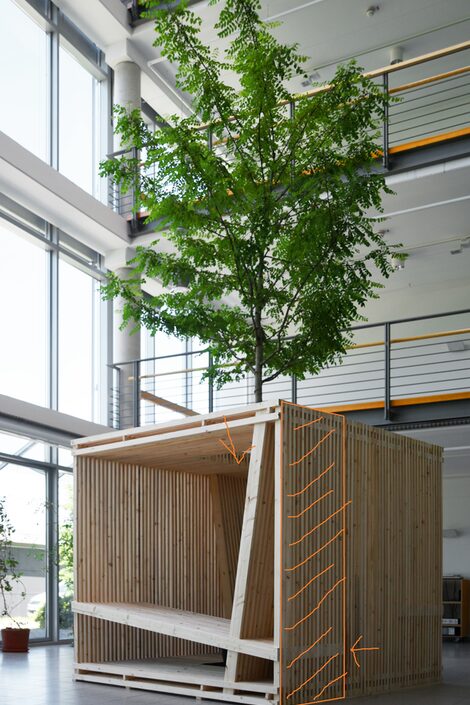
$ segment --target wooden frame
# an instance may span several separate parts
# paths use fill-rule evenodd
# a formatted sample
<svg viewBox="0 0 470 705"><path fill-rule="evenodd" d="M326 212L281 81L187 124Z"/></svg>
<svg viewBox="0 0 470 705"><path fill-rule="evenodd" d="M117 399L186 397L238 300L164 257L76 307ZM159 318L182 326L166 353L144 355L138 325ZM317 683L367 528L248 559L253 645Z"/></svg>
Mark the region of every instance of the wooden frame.
<svg viewBox="0 0 470 705"><path fill-rule="evenodd" d="M250 406L76 441L74 445L76 483L75 610L75 679L254 705L269 701L286 705L304 705L436 681L440 676L441 582L441 448L345 420L342 416L276 400Z"/></svg>

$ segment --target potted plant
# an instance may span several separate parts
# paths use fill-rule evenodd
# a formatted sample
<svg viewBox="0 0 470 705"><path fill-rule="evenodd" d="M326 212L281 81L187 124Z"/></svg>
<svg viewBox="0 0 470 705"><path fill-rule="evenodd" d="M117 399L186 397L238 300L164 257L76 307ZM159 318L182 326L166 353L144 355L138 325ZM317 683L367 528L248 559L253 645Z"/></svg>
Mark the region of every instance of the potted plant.
<svg viewBox="0 0 470 705"><path fill-rule="evenodd" d="M30 628L24 628L21 623L14 618L12 614L13 607L18 605L12 605L8 599L16 586L20 587L21 601L25 598L26 593L24 585L21 579L22 575L18 570L18 562L14 555L12 545L12 536L15 530L8 517L5 508L5 499L0 497L0 616L9 618L13 626L1 628L2 640L2 652L28 652Z"/></svg>

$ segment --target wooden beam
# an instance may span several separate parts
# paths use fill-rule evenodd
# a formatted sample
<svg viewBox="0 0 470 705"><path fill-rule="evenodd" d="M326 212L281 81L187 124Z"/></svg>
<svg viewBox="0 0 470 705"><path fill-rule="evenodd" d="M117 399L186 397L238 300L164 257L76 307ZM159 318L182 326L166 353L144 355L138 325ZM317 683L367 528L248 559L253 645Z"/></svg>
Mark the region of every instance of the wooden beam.
<svg viewBox="0 0 470 705"><path fill-rule="evenodd" d="M157 405L185 416L199 416L198 412L163 398L155 395L147 391L141 391L141 399L149 401Z"/></svg>
<svg viewBox="0 0 470 705"><path fill-rule="evenodd" d="M272 641L265 639L250 640L237 638L230 631L230 621L223 618L150 604L118 603L94 603L72 602L72 608L75 613L90 616L103 620L127 625L133 627L222 649L233 650L250 655L270 660L276 660L278 652Z"/></svg>
<svg viewBox="0 0 470 705"><path fill-rule="evenodd" d="M116 442L87 447L77 447L73 454L77 456L83 455L104 456L108 453L133 448L140 448L146 446L153 446L154 450L158 448L158 444L165 441L184 441L191 438L202 438L214 435L226 434L226 424L224 422L211 425L198 424L191 427L180 430L176 430L165 433L156 433L150 436L141 436L123 441ZM252 416L230 422L230 429L237 429L276 420L279 418L279 411Z"/></svg>
<svg viewBox="0 0 470 705"><path fill-rule="evenodd" d="M274 428L272 424L268 425L255 426L253 437L253 446L248 474L246 498L234 595L230 632L233 638L272 638L273 633L274 553L274 488L273 465ZM252 659L244 659L240 653L233 651L227 655L226 680L233 681L263 677L267 677L266 663Z"/></svg>

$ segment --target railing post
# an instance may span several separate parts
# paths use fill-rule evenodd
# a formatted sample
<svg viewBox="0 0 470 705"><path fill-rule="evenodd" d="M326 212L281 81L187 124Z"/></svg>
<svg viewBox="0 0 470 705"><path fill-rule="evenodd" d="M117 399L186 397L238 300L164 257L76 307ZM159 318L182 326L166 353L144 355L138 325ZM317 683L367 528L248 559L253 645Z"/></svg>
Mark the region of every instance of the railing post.
<svg viewBox="0 0 470 705"><path fill-rule="evenodd" d="M136 360L133 364L133 423L134 427L140 426L140 362Z"/></svg>
<svg viewBox="0 0 470 705"><path fill-rule="evenodd" d="M293 403L297 403L297 379L295 375L291 375L291 399Z"/></svg>
<svg viewBox="0 0 470 705"><path fill-rule="evenodd" d="M390 323L385 323L384 328L384 404L384 419L389 421L391 417L391 327Z"/></svg>
<svg viewBox="0 0 470 705"><path fill-rule="evenodd" d="M383 163L384 169L389 169L389 106L387 101L384 106L383 133ZM389 93L389 78L388 73L383 73L383 90L388 99Z"/></svg>
<svg viewBox="0 0 470 705"><path fill-rule="evenodd" d="M214 402L214 395L213 380L211 375L209 373L208 384L208 410L210 414L213 410ZM210 351L208 354L208 368L210 373L211 373L213 365L213 359Z"/></svg>

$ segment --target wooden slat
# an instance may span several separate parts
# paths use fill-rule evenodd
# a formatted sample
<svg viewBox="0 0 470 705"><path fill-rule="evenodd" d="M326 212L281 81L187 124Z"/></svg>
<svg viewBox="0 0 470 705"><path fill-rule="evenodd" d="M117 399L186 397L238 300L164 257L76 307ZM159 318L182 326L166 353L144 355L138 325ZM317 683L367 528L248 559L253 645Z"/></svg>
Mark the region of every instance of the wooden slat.
<svg viewBox="0 0 470 705"><path fill-rule="evenodd" d="M246 485L246 479L237 477L213 475L210 479L210 484L217 549L217 558L221 588L224 605L224 616L230 618L232 613L233 597L238 558Z"/></svg>
<svg viewBox="0 0 470 705"><path fill-rule="evenodd" d="M141 399L149 401L154 404L183 415L186 416L199 416L198 412L193 411L193 410L170 401L161 397L155 395L147 391L141 391L140 395Z"/></svg>
<svg viewBox="0 0 470 705"><path fill-rule="evenodd" d="M162 659L158 661L144 661L132 660L98 664L90 663L74 664L78 672L88 671L112 675L116 674L134 678L142 678L163 681L169 681L173 680L177 682L223 688L226 684L223 670L220 666L220 656L197 657L175 658ZM240 690L276 695L276 690L272 684L267 681L260 681L256 682L236 682L236 688ZM229 685L235 686L235 682Z"/></svg>
<svg viewBox="0 0 470 705"><path fill-rule="evenodd" d="M395 87L389 89L389 94L394 94L419 87L425 85L450 78L470 72L470 66L464 66L464 67L432 76Z"/></svg>
<svg viewBox="0 0 470 705"><path fill-rule="evenodd" d="M153 453L155 466L137 462L142 448L131 439L110 452L117 457L93 456L94 448L75 458L76 572L76 679L105 682L176 694L195 694L235 702L258 703L263 694L275 697L280 684L283 705L291 705L380 692L438 681L440 668L442 526L441 513L441 448L351 422L336 414L284 402L281 419L271 403L257 409L257 420L244 416L229 420L231 451L217 457L220 432L180 435L193 429L176 424L174 437L161 440L170 430L160 427L154 439L141 438L148 464ZM210 682L193 659L212 658L217 650L228 650L227 666L218 683ZM359 647L378 647L378 651L358 653L363 666L357 670L349 648L362 636ZM179 673L165 673L161 658L187 658ZM147 678L125 663L157 661L156 670ZM238 460L249 447L249 475ZM158 467L163 460L169 464L174 453L172 470ZM231 591L234 607L229 619ZM211 417L215 427L221 417Z"/></svg>
<svg viewBox="0 0 470 705"><path fill-rule="evenodd" d="M223 616L224 611L217 568L214 524L208 478L199 475L162 471L114 462L82 457L76 459L75 474L76 522L76 599L81 602L143 602L215 616ZM84 615L76 615L76 661L100 661L130 658L149 658L210 653L210 648L117 623L107 622Z"/></svg>
<svg viewBox="0 0 470 705"><path fill-rule="evenodd" d="M139 603L95 603L73 602L72 607L76 613L88 616L118 624L122 624L143 630L222 649L235 649L241 653L271 660L277 659L277 652L271 639L241 639L232 634L230 628L230 620L198 613L162 607L154 604Z"/></svg>
<svg viewBox="0 0 470 705"><path fill-rule="evenodd" d="M103 434L76 439L71 442L73 448L83 448L137 438L143 438L160 434L173 430L175 431L210 424L223 422L225 417L230 422L236 420L251 417L260 411L277 408L279 404L279 399L272 399L265 402L260 402L236 408L230 408L212 412L198 416L197 420L178 419L143 427L113 431Z"/></svg>
<svg viewBox="0 0 470 705"><path fill-rule="evenodd" d="M347 696L364 695L434 682L440 680L441 560L441 463L442 449L347 420L346 449L333 439L339 436L341 417L286 404L283 413L284 448L282 473L284 480L283 543L283 589L281 663L283 674L283 698L291 705L343 698L341 673L347 672ZM346 460L345 489L338 482L337 466L322 474L330 461L339 462L342 457ZM363 668L356 668L350 648L362 634L358 647L379 647L378 651L356 653ZM334 589L338 576L331 576L344 549L345 581ZM349 637L344 649L340 627L342 618L341 607L345 607L345 632ZM337 508L350 500L346 512L334 515ZM292 429L308 423L301 436ZM342 526L338 516L343 516L347 525Z"/></svg>
<svg viewBox="0 0 470 705"><path fill-rule="evenodd" d="M242 637L242 628L246 605L251 587L248 581L249 575L253 560L255 539L255 527L257 516L260 511L261 497L262 477L266 466L267 424L263 423L254 427L246 492L246 497L241 535L233 604L230 629L231 636L236 639ZM237 680L239 656L238 651L231 650L227 655L226 679L231 682Z"/></svg>

